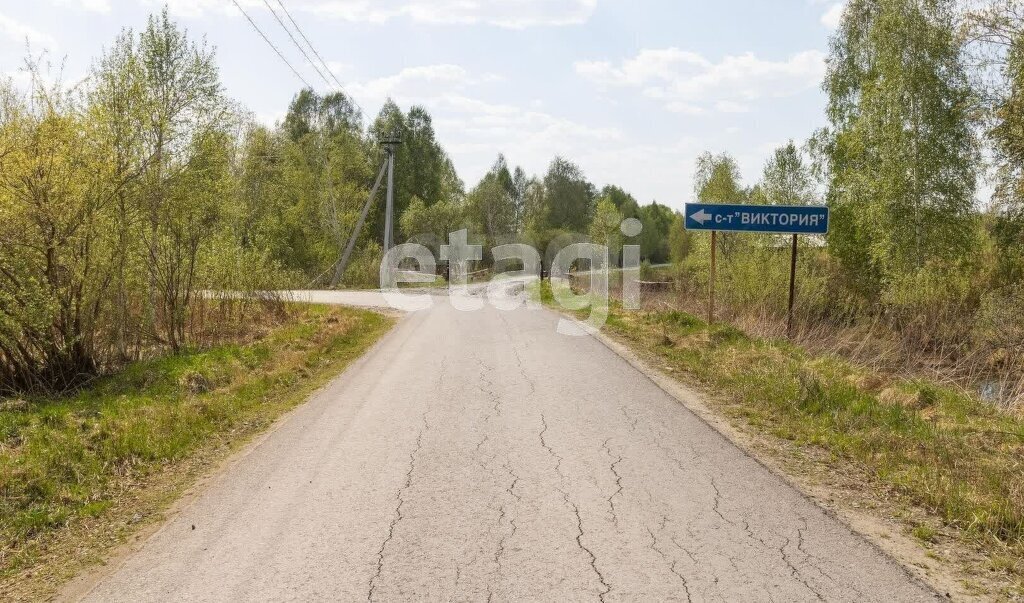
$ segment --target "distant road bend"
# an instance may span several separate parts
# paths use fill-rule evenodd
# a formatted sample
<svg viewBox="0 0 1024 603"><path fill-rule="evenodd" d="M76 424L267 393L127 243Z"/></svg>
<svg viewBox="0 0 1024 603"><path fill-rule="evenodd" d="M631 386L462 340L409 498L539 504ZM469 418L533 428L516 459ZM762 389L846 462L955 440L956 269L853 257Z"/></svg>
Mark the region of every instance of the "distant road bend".
<svg viewBox="0 0 1024 603"><path fill-rule="evenodd" d="M743 453L596 339L556 334L557 315L547 310L458 312L439 294L432 309L407 315L382 343L289 417L83 596L88 601L871 601L929 601L937 598L895 563ZM379 293L308 293L309 300L380 306Z"/></svg>

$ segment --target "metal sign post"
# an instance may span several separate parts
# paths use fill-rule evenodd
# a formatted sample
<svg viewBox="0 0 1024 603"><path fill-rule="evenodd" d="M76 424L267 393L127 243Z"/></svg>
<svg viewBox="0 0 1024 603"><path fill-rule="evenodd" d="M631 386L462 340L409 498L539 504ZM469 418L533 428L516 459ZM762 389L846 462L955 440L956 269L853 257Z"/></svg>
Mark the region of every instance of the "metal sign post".
<svg viewBox="0 0 1024 603"><path fill-rule="evenodd" d="M787 337L792 339L793 320L795 297L795 290L796 272L798 248L798 235L793 233L792 238L791 263L790 270L790 282L787 321Z"/></svg>
<svg viewBox="0 0 1024 603"><path fill-rule="evenodd" d="M716 266L716 236L718 231L747 233L792 234L789 298L787 316L787 336L792 338L796 288L796 271L798 255L798 235L823 235L828 233L830 216L828 207L817 206L742 205L736 204L686 204L684 212L686 230L711 231L711 273L709 297L709 323L714 321L714 289Z"/></svg>
<svg viewBox="0 0 1024 603"><path fill-rule="evenodd" d="M709 286L709 298L708 321L709 326L714 321L715 309L715 290L716 268L717 231L711 230L711 256Z"/></svg>

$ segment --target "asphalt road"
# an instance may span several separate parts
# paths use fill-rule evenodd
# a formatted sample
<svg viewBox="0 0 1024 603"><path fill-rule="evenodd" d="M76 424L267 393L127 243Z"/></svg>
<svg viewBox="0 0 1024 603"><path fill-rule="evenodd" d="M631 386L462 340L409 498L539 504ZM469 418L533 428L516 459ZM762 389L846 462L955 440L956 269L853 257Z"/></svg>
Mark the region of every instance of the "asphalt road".
<svg viewBox="0 0 1024 603"><path fill-rule="evenodd" d="M578 601L934 601L935 595L908 577L900 567L739 450L597 340L556 334L557 315L545 310L459 312L438 296L433 309L408 315L382 343L280 425L85 595L89 601L498 601L507 600ZM369 293L364 302L379 305Z"/></svg>

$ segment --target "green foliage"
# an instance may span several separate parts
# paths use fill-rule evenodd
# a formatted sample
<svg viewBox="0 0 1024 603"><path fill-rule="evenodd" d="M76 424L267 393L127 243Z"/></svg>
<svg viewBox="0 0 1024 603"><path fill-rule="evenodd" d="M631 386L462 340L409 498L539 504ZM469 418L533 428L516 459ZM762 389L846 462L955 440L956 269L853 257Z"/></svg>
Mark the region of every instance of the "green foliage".
<svg viewBox="0 0 1024 603"><path fill-rule="evenodd" d="M708 151L697 158L694 180L694 192L698 200L703 203L725 204L742 202L744 195L740 182L740 175L738 166L733 158L729 154L712 155Z"/></svg>
<svg viewBox="0 0 1024 603"><path fill-rule="evenodd" d="M203 319L197 293L203 289L276 288L304 284L333 265L366 197L371 171L371 150L362 136L359 113L341 93L320 97L307 90L297 95L281 128L245 127L222 92L214 54L205 44L194 42L164 11L150 18L143 32L124 31L97 62L88 81L74 92L59 83L50 85L38 65L30 62L33 83L26 94L5 84L0 97L0 296L0 390L72 387L102 370L147 355L191 345L194 334L189 323Z"/></svg>
<svg viewBox="0 0 1024 603"><path fill-rule="evenodd" d="M765 166L761 182L756 191L751 193L751 197L763 196L765 204L782 205L811 205L817 200L813 177L809 169L804 163L802 156L792 140L776 150Z"/></svg>
<svg viewBox="0 0 1024 603"><path fill-rule="evenodd" d="M311 134L323 134L329 137L343 133L359 133L362 128L362 116L359 110L348 97L341 92L334 92L322 97L309 88L300 91L291 102L283 124L283 130L293 142L299 142Z"/></svg>
<svg viewBox="0 0 1024 603"><path fill-rule="evenodd" d="M981 302L977 318L973 326L976 340L990 355L990 361L1003 365L1010 365L1024 358L1024 323L1021 319L1024 315L1024 282L991 291L985 294Z"/></svg>
<svg viewBox="0 0 1024 603"><path fill-rule="evenodd" d="M508 169L503 156L499 156L494 166L468 194L465 201L465 208L467 221L474 231L483 235L486 242L484 247L488 249L511 240L516 232L520 204L516 198L517 192L512 176Z"/></svg>
<svg viewBox="0 0 1024 603"><path fill-rule="evenodd" d="M464 191L463 184L457 175L450 159L436 139L431 117L424 107L414 106L405 114L399 106L389 99L370 128L370 136L374 139L396 135L403 141L396 151L395 190L394 194L395 214L400 216L415 196L422 199L428 206L446 200L454 203L460 201ZM375 206L372 219L368 225L370 231L379 233L383 231L384 217L384 204L380 203Z"/></svg>
<svg viewBox="0 0 1024 603"><path fill-rule="evenodd" d="M657 272L653 268L651 262L648 260L643 260L640 265L639 270L639 277L641 281L651 282L657 280Z"/></svg>
<svg viewBox="0 0 1024 603"><path fill-rule="evenodd" d="M621 214L623 219L639 217L640 207L636 199L630 194L620 187L613 185L606 185L601 191L599 197L603 199L609 199Z"/></svg>
<svg viewBox="0 0 1024 603"><path fill-rule="evenodd" d="M970 254L975 236L973 205L977 148L970 122L971 93L954 28L954 3L950 0L854 0L846 8L841 26L832 41L825 89L829 96L828 116L832 128L825 133L824 151L831 179L828 200L834 211L830 249L855 278L863 294L876 301L884 296L884 291L930 262L954 267Z"/></svg>
<svg viewBox="0 0 1024 603"><path fill-rule="evenodd" d="M381 245L374 241L368 243L355 257L350 263L343 276L342 281L348 288L376 288L380 286L380 267L383 256Z"/></svg>
<svg viewBox="0 0 1024 603"><path fill-rule="evenodd" d="M594 186L587 181L581 169L576 165L560 157L556 157L551 163L543 180L546 227L569 230L573 232L582 233L586 231L592 217L595 197Z"/></svg>
<svg viewBox="0 0 1024 603"><path fill-rule="evenodd" d="M440 245L447 244L449 234L462 229L466 223L464 206L448 199L429 206L421 199L414 197L409 206L400 218L401 231L409 242L422 244L428 247L438 257Z"/></svg>
<svg viewBox="0 0 1024 603"><path fill-rule="evenodd" d="M622 238L620 227L623 217L611 198L605 197L598 201L595 210L595 214L589 229L589 236L592 242L609 248L613 266L617 263L614 259L618 257L621 250Z"/></svg>
<svg viewBox="0 0 1024 603"><path fill-rule="evenodd" d="M685 220L682 214L677 213L673 217L670 227L668 240L669 246L669 258L671 262L678 265L686 261L693 249L693 235L685 229Z"/></svg>
<svg viewBox="0 0 1024 603"><path fill-rule="evenodd" d="M639 242L641 249L641 257L655 263L663 263L668 261L670 253L669 246L669 234L675 215L673 211L666 206L653 202L652 204L641 207L639 211L639 216L643 229L639 237Z"/></svg>
<svg viewBox="0 0 1024 603"><path fill-rule="evenodd" d="M990 216L993 222L991 230L998 244L998 262L997 287L1012 285L1024 279L1024 5L1018 0L998 0L988 4L985 9L972 11L967 16L968 37L977 41L969 53L985 70L976 77L984 110L995 170L995 192Z"/></svg>

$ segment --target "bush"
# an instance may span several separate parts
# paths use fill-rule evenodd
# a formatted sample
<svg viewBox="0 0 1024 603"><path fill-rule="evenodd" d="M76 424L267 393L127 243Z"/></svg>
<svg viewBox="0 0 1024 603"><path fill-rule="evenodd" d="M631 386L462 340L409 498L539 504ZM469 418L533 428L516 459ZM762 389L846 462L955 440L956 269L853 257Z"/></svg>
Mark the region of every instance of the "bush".
<svg viewBox="0 0 1024 603"><path fill-rule="evenodd" d="M346 269L343 279L344 286L354 288L378 288L380 284L380 266L383 256L381 245L373 241L359 251Z"/></svg>
<svg viewBox="0 0 1024 603"><path fill-rule="evenodd" d="M650 260L644 260L641 264L639 273L641 281L650 282L658 280L657 273L652 267Z"/></svg>
<svg viewBox="0 0 1024 603"><path fill-rule="evenodd" d="M883 294L882 306L891 323L906 339L919 343L926 348L934 348L946 343L958 343L969 339L972 310L970 300L971 284L966 275L944 267L926 266L914 273L905 275L887 285Z"/></svg>
<svg viewBox="0 0 1024 603"><path fill-rule="evenodd" d="M992 357L1000 362L1024 356L1024 284L1018 284L990 292L983 297L976 319L974 329L974 338L977 344Z"/></svg>

